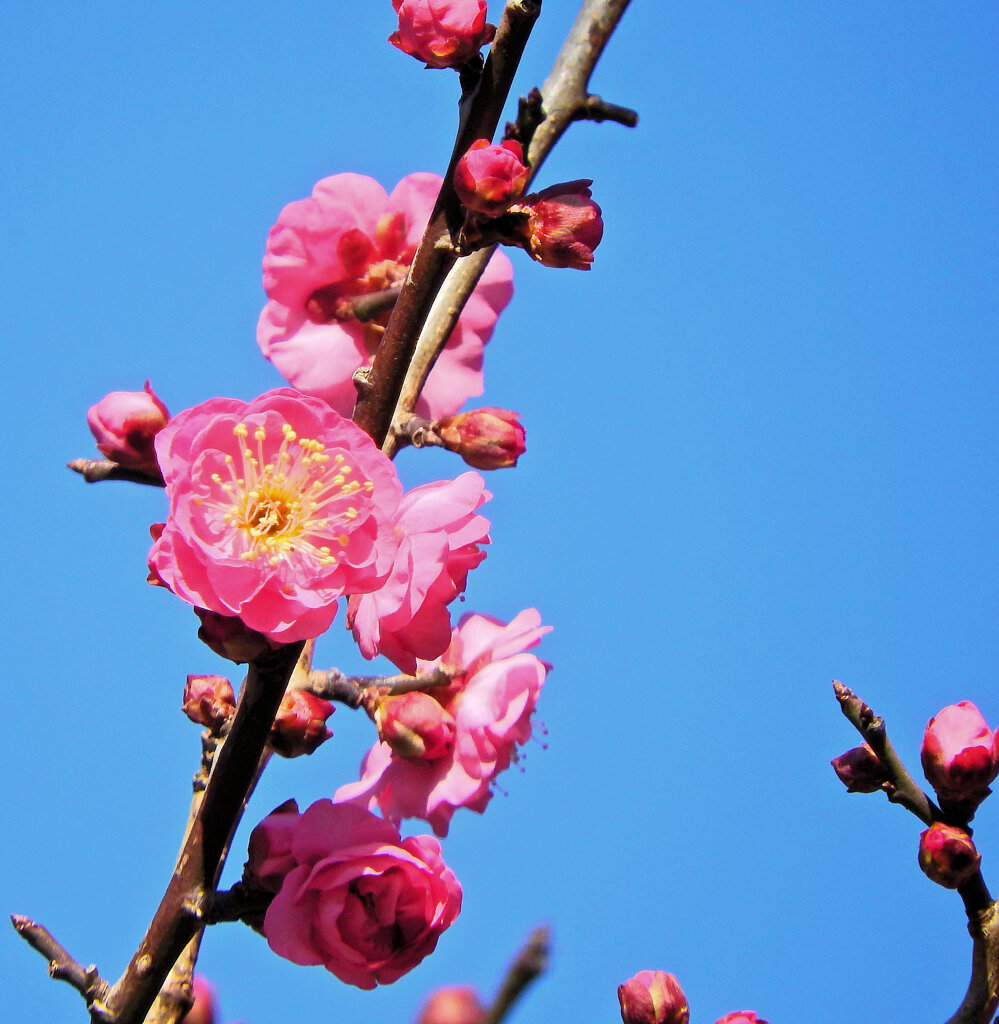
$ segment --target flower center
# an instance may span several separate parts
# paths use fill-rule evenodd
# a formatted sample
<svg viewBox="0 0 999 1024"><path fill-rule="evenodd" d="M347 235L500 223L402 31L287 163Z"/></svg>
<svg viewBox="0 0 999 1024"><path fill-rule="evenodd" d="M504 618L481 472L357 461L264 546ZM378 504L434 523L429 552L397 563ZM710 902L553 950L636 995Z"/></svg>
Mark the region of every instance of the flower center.
<svg viewBox="0 0 999 1024"><path fill-rule="evenodd" d="M357 505L363 505L373 490L372 482L358 478L342 453L328 453L321 441L299 437L289 423L283 423L281 444L270 457L265 456L266 428L260 425L253 432L255 447L251 446L247 424L239 423L232 430L240 445L238 461L232 454L225 454L226 476L217 471L210 476L219 494L207 502L219 512L242 561L255 562L263 558L272 566L297 561L325 567L337 565L354 524L362 515Z"/></svg>

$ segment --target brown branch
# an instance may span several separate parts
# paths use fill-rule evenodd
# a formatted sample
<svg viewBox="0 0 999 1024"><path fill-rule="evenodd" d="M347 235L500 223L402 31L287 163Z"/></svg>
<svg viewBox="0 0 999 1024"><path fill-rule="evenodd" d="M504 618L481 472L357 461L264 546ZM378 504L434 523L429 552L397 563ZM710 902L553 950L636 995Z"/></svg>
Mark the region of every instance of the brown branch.
<svg viewBox="0 0 999 1024"><path fill-rule="evenodd" d="M837 681L833 681L834 692L843 713L875 753L890 779L884 788L889 801L905 807L928 826L945 819L942 813L909 774L889 741L884 721L846 686Z"/></svg>
<svg viewBox="0 0 999 1024"><path fill-rule="evenodd" d="M999 1005L999 912L994 902L984 911L969 919L969 931L973 938L972 973L967 991L960 1007L945 1024L989 1024Z"/></svg>
<svg viewBox="0 0 999 1024"><path fill-rule="evenodd" d="M124 467L119 464L107 459L92 459L78 458L67 463L67 468L81 475L87 483L91 483L109 480L124 481L160 487L164 487L163 477L157 477Z"/></svg>
<svg viewBox="0 0 999 1024"><path fill-rule="evenodd" d="M451 684L451 676L444 668L436 668L427 672L415 675L399 674L392 676L347 676L336 669L325 671L313 670L300 687L325 699L342 703L355 709L363 705L365 697L377 690L391 697L414 691L422 691Z"/></svg>
<svg viewBox="0 0 999 1024"><path fill-rule="evenodd" d="M544 117L538 124L536 98L528 97L520 102L520 114L528 123L508 128L507 135L531 139L526 151L532 181L551 150L571 123L602 110L607 119L637 124L637 115L632 110L633 123L611 114L628 109L609 105L588 93L589 81L595 66L613 31L628 5L629 0L585 0L542 89ZM398 449L401 440L395 436L395 425L404 423L413 410L428 375L451 333L465 303L475 287L495 249L494 245L479 250L456 261L428 312L423 326L412 348L412 358L404 373L390 421L392 428L382 443L383 452L392 457Z"/></svg>
<svg viewBox="0 0 999 1024"><path fill-rule="evenodd" d="M24 916L13 914L10 919L18 934L33 948L47 959L49 974L53 979L65 981L83 996L89 1009L103 1000L109 990L108 984L100 975L95 965L84 967L70 955L45 927ZM92 1019L96 1022L104 1019L92 1011Z"/></svg>
<svg viewBox="0 0 999 1024"><path fill-rule="evenodd" d="M453 168L474 140L493 136L524 49L541 9L540 0L508 0L479 82L467 100L448 167L433 212L375 356L371 371L357 381L359 395L353 418L380 446L385 441L399 394L417 342L417 338L435 296L455 260L449 241L463 221L463 210L453 190Z"/></svg>
<svg viewBox="0 0 999 1024"><path fill-rule="evenodd" d="M524 946L508 969L507 974L498 992L484 1018L482 1024L499 1024L506 1016L516 1001L533 981L547 969L550 952L550 930L545 926L540 926L532 932Z"/></svg>
<svg viewBox="0 0 999 1024"><path fill-rule="evenodd" d="M196 796L198 806L165 894L144 937L122 977L113 986L102 1008L112 1024L141 1024L181 953L204 926L204 917L225 858L232 835L254 783L273 719L304 647L300 642L271 651L250 663L246 683L231 724L229 735L218 749L206 790Z"/></svg>
<svg viewBox="0 0 999 1024"><path fill-rule="evenodd" d="M575 112L573 120L588 120L598 123L609 120L633 128L637 126L639 119L638 113L633 109L610 103L595 95L590 94Z"/></svg>

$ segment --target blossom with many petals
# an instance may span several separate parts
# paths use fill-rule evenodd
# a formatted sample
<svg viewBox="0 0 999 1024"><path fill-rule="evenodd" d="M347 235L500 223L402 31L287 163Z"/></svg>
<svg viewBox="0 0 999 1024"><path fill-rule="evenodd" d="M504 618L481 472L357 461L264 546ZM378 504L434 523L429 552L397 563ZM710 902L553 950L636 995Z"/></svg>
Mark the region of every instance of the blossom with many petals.
<svg viewBox="0 0 999 1024"><path fill-rule="evenodd" d="M336 802L354 801L378 808L391 822L410 817L426 819L438 835L446 835L454 811L461 806L482 813L491 798L491 782L515 759L517 747L531 738L531 718L549 666L528 651L551 627L542 627L538 611L528 608L507 624L479 614L465 615L453 633L449 648L437 662L419 664L423 671L441 667L453 674L451 685L429 691L454 721L453 743L442 755L436 747L429 752L437 756L403 757L387 743L379 742L369 750L362 764L360 781L340 788L335 795Z"/></svg>
<svg viewBox="0 0 999 1024"><path fill-rule="evenodd" d="M393 0L393 6L399 17L399 28L389 38L389 42L404 52L424 62L428 68L464 68L478 57L481 47L492 40L495 30L494 26L486 22L487 0Z"/></svg>
<svg viewBox="0 0 999 1024"><path fill-rule="evenodd" d="M364 323L354 317L350 300L397 286L404 280L430 216L442 179L430 173L413 173L402 179L389 196L374 179L351 172L325 178L314 187L312 197L286 205L269 235L263 263L264 287L269 299L258 323L257 339L264 354L296 389L323 399L347 417L355 404L354 371L370 362L390 313L383 313ZM432 420L455 412L468 398L482 393L483 346L491 336L497 317L512 297L512 267L506 256L496 252L469 299L448 342L430 374L415 412Z"/></svg>
<svg viewBox="0 0 999 1024"><path fill-rule="evenodd" d="M401 671L414 673L417 657L428 661L442 654L451 639L451 621L447 606L465 589L468 572L486 557L479 545L489 542L489 521L476 511L490 496L480 475L468 471L453 480L442 480L417 487L403 495L393 521L400 542L391 574L381 588L369 594L352 597L348 605L348 620L363 655L370 659L380 653L390 658Z"/></svg>
<svg viewBox="0 0 999 1024"><path fill-rule="evenodd" d="M274 952L300 965L322 965L344 982L367 990L399 979L433 951L441 934L457 917L461 904L461 889L453 873L442 861L439 842L427 834L401 839L396 827L362 808L319 800L299 816L293 803L285 805L254 828L243 882L276 892L263 920L263 932Z"/></svg>
<svg viewBox="0 0 999 1024"><path fill-rule="evenodd" d="M345 594L370 591L381 585L392 566L397 544L391 520L402 491L394 467L364 432L321 402L286 388L268 392L249 403L218 397L177 415L157 437L157 454L165 479L170 508L167 524L150 552L151 569L173 592L191 604L225 616L234 616L272 642L285 643L317 636L328 628L336 613L337 599Z"/></svg>

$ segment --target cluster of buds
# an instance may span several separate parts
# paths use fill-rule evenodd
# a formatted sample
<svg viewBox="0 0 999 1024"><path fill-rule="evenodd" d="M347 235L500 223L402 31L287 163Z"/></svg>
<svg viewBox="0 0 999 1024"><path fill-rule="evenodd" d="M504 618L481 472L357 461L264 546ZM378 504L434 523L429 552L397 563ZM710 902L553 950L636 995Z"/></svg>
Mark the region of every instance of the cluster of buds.
<svg viewBox="0 0 999 1024"><path fill-rule="evenodd" d="M455 191L467 211L461 239L461 246L471 248L499 242L522 248L535 260L547 266L588 270L593 260L593 251L602 239L603 227L600 207L593 201L590 190L591 179L557 184L537 193L522 196L530 174L520 142L508 139L496 145L479 138L458 161L454 176Z"/></svg>
<svg viewBox="0 0 999 1024"><path fill-rule="evenodd" d="M617 988L623 1024L686 1024L689 1020L689 1005L676 977L672 974L660 971L642 970ZM732 1012L719 1019L715 1024L768 1024L752 1011L741 1010Z"/></svg>

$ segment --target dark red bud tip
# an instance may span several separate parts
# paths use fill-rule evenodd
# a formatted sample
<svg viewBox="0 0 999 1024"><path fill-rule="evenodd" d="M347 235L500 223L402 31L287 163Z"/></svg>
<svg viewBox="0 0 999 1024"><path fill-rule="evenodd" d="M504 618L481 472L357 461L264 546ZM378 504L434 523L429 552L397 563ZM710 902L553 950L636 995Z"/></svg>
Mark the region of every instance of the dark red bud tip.
<svg viewBox="0 0 999 1024"><path fill-rule="evenodd" d="M871 793L880 790L889 780L886 770L868 744L852 748L830 762L840 780L847 788L847 792Z"/></svg>
<svg viewBox="0 0 999 1024"><path fill-rule="evenodd" d="M920 867L931 880L946 888L957 889L971 879L979 869L981 858L970 836L964 830L938 822L921 834L918 858Z"/></svg>
<svg viewBox="0 0 999 1024"><path fill-rule="evenodd" d="M687 1024L689 1017L688 1003L675 975L660 971L642 970L617 988L623 1024Z"/></svg>

